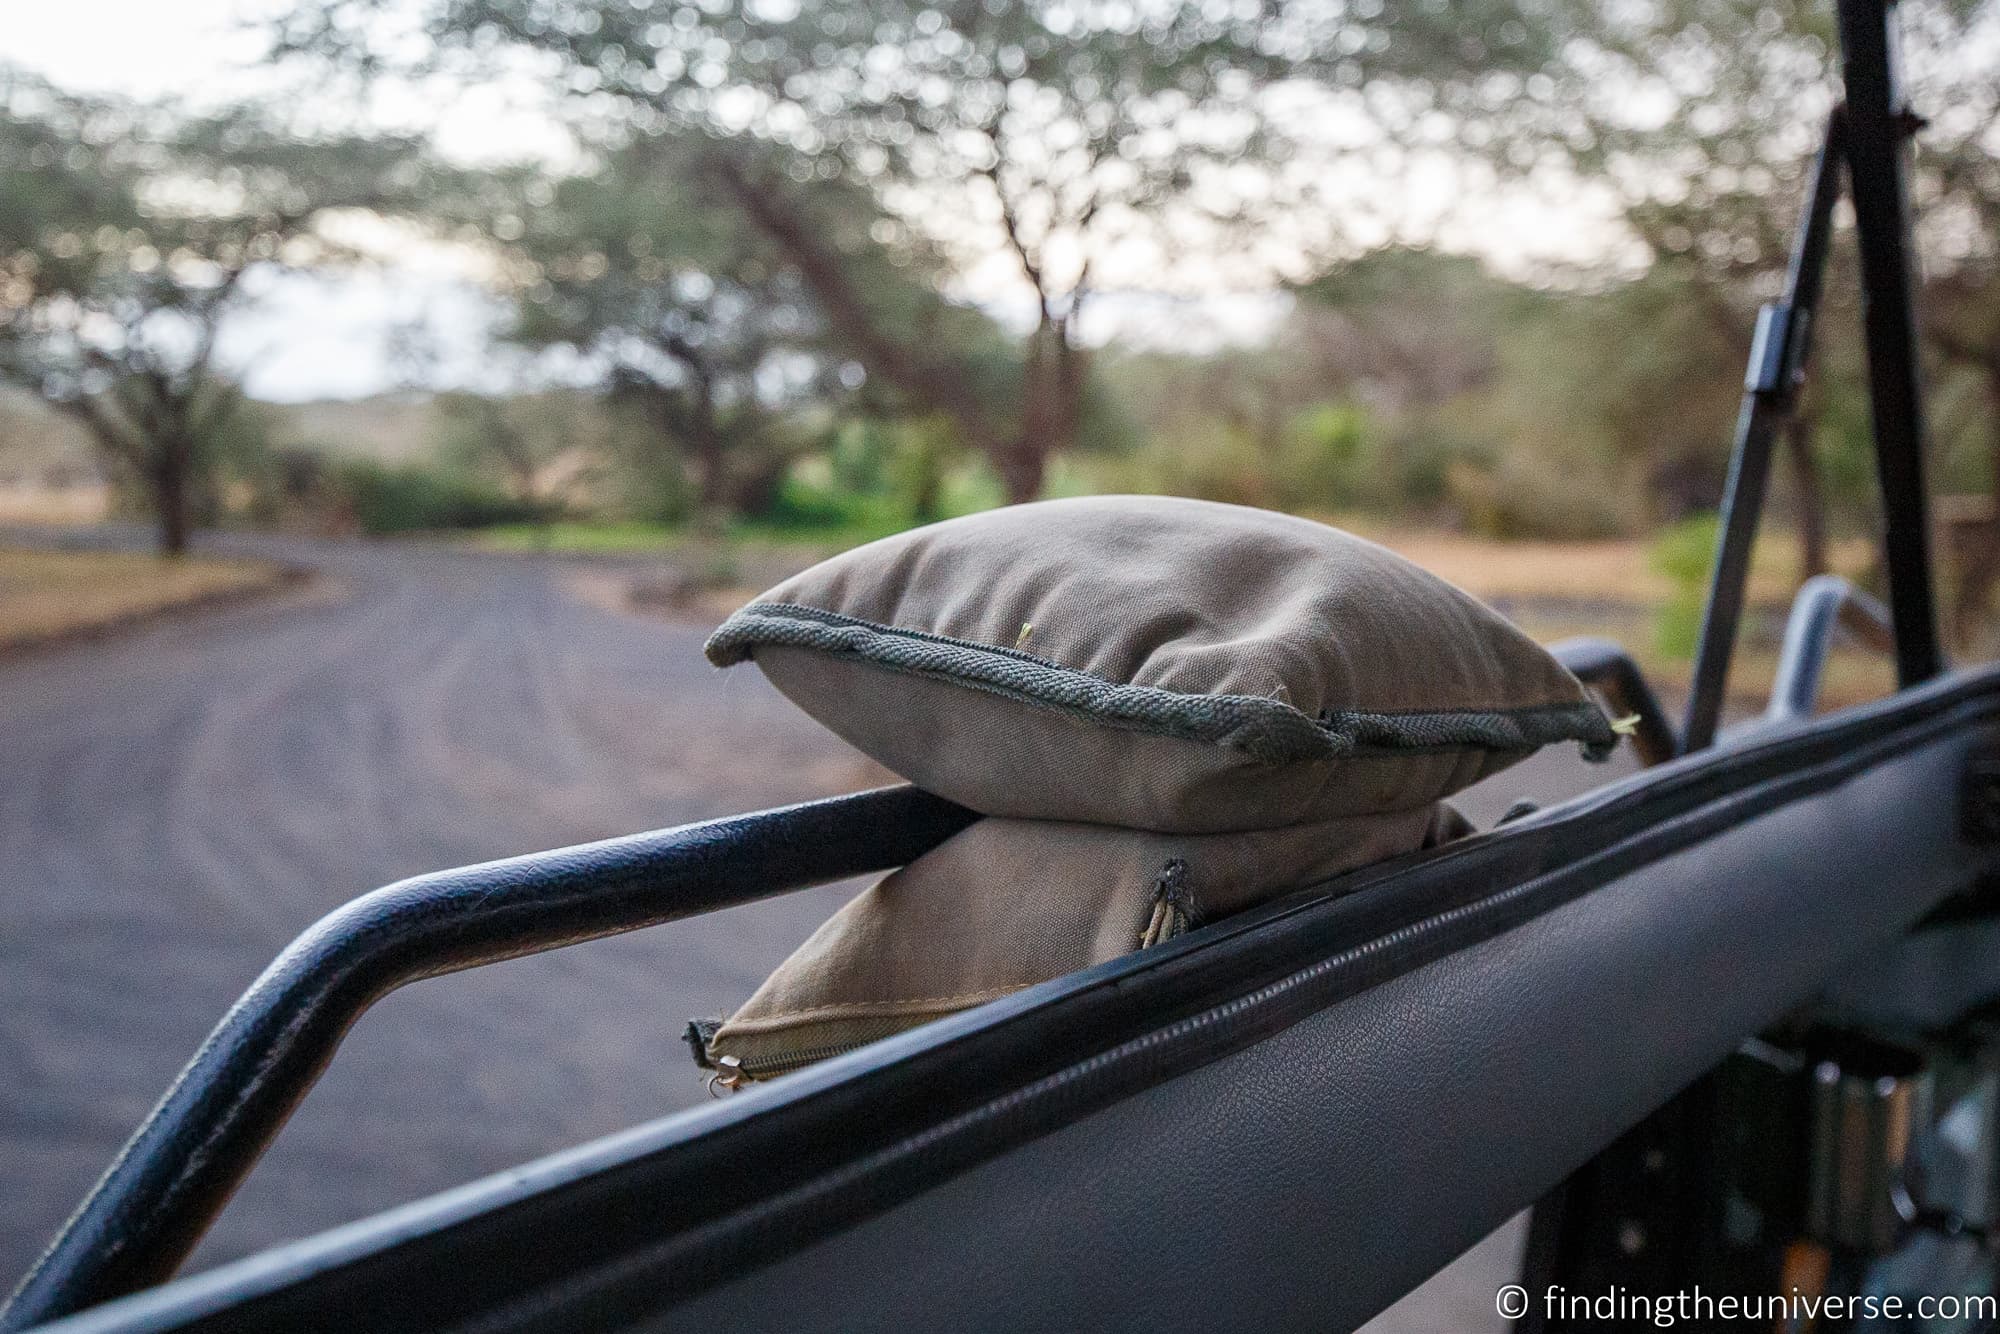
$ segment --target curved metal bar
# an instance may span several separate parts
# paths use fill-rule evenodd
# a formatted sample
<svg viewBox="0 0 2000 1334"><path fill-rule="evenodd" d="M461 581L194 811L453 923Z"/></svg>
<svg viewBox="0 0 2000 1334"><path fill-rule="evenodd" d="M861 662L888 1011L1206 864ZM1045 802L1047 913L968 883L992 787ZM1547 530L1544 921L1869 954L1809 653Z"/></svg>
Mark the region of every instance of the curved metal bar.
<svg viewBox="0 0 2000 1334"><path fill-rule="evenodd" d="M1784 722L1811 717L1816 711L1825 665L1837 629L1845 629L1866 647L1893 654L1897 643L1890 612L1880 601L1837 576L1821 574L1807 581L1799 590L1789 614L1765 721Z"/></svg>
<svg viewBox="0 0 2000 1334"><path fill-rule="evenodd" d="M904 785L421 876L371 892L332 912L296 939L231 1008L0 1312L0 1330L18 1330L157 1283L174 1273L322 1072L349 1028L380 996L415 980L683 918L819 883L905 864L979 818L974 812Z"/></svg>
<svg viewBox="0 0 2000 1334"><path fill-rule="evenodd" d="M1673 759L1681 749L1674 729L1636 662L1620 645L1608 640L1587 637L1566 640L1550 646L1550 652L1574 675L1603 693L1615 709L1635 719L1632 735L1634 749L1647 767Z"/></svg>

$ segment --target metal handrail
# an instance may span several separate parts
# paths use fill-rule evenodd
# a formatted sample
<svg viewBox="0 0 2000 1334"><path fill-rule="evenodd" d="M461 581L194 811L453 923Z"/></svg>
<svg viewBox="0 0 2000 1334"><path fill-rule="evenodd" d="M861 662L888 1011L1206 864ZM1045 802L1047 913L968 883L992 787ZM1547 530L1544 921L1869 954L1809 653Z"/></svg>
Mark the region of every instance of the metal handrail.
<svg viewBox="0 0 2000 1334"><path fill-rule="evenodd" d="M687 917L826 882L903 865L980 818L972 811L912 787L899 786L415 877L361 896L323 918L293 942L227 1013L0 1311L0 1331L21 1330L171 1278L328 1064L348 1029L375 1001L409 982Z"/></svg>
<svg viewBox="0 0 2000 1334"><path fill-rule="evenodd" d="M1788 722L1811 717L1816 712L1826 662L1837 631L1843 630L1865 646L1887 654L1895 653L1896 637L1890 612L1880 601L1837 575L1819 575L1807 581L1796 594L1785 628L1783 644L1764 720L1768 722Z"/></svg>
<svg viewBox="0 0 2000 1334"><path fill-rule="evenodd" d="M1681 747L1673 726L1634 659L1622 646L1605 639L1584 637L1566 640L1550 646L1549 651L1576 677L1600 691L1617 712L1633 719L1631 735L1634 750L1646 766L1658 765L1676 757Z"/></svg>

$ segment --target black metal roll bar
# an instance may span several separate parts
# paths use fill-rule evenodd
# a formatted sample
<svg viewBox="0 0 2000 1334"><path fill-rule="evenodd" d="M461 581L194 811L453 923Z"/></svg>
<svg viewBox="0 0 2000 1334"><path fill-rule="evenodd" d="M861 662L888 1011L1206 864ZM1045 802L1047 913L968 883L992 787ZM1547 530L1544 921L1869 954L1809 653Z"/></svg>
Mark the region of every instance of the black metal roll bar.
<svg viewBox="0 0 2000 1334"><path fill-rule="evenodd" d="M1723 501L1722 519L1682 739L1686 753L1712 745L1717 731L1778 429L1795 410L1810 351L1843 171L1851 194L1861 266L1862 303L1876 467L1883 501L1884 553L1899 687L1908 688L1944 670L1932 588L1928 494L1924 479L1924 425L1917 351L1905 142L1922 123L1900 100L1895 65L1894 8L1883 0L1837 0L1845 98L1830 116L1813 174L1781 300L1760 311Z"/></svg>
<svg viewBox="0 0 2000 1334"><path fill-rule="evenodd" d="M366 894L327 915L294 941L231 1008L0 1311L0 1330L17 1331L171 1278L328 1064L350 1026L381 997L412 981L680 919L810 886L905 864L980 818L967 809L907 785L419 876Z"/></svg>

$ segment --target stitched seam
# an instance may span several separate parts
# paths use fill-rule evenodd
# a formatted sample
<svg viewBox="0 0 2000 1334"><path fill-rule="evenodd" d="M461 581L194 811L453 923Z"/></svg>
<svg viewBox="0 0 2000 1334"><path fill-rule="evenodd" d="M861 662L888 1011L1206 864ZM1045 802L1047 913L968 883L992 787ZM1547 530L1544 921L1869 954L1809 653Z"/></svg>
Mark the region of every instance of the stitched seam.
<svg viewBox="0 0 2000 1334"><path fill-rule="evenodd" d="M789 603L753 603L731 616L706 642L704 653L719 667L741 662L759 645L803 648L862 661L884 669L939 680L1075 716L1097 724L1232 747L1267 763L1335 759L1357 754L1400 754L1482 750L1523 753L1557 741L1578 740L1590 758L1603 758L1618 741L1601 711L1588 701L1484 709L1467 707L1422 711L1329 710L1316 720L1290 705L1263 696L1191 694L1114 681L1021 652L873 622Z"/></svg>

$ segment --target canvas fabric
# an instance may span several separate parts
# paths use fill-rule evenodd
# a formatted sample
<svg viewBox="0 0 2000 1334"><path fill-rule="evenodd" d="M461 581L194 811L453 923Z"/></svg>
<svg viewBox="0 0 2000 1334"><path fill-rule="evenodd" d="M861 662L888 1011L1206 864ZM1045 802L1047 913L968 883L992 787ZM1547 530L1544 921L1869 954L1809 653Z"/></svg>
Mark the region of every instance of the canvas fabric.
<svg viewBox="0 0 2000 1334"><path fill-rule="evenodd" d="M1223 834L1171 834L1078 823L993 818L978 822L851 900L769 977L748 1002L704 1040L708 1063L733 1056L747 1078L766 1078L1052 978L1150 946L1294 888L1456 837L1470 828L1452 808L1442 803L1402 812L1341 817L1282 828Z"/></svg>
<svg viewBox="0 0 2000 1334"><path fill-rule="evenodd" d="M833 731L910 781L987 814L1191 833L1254 829L1421 808L1551 742L1574 740L1599 758L1616 742L1605 716L1561 665L1493 610L1382 547L1313 521L1241 507L1174 498L1126 496L1059 500L990 511L864 545L781 583L729 618L707 642L708 657L722 667L753 658L777 687Z"/></svg>

